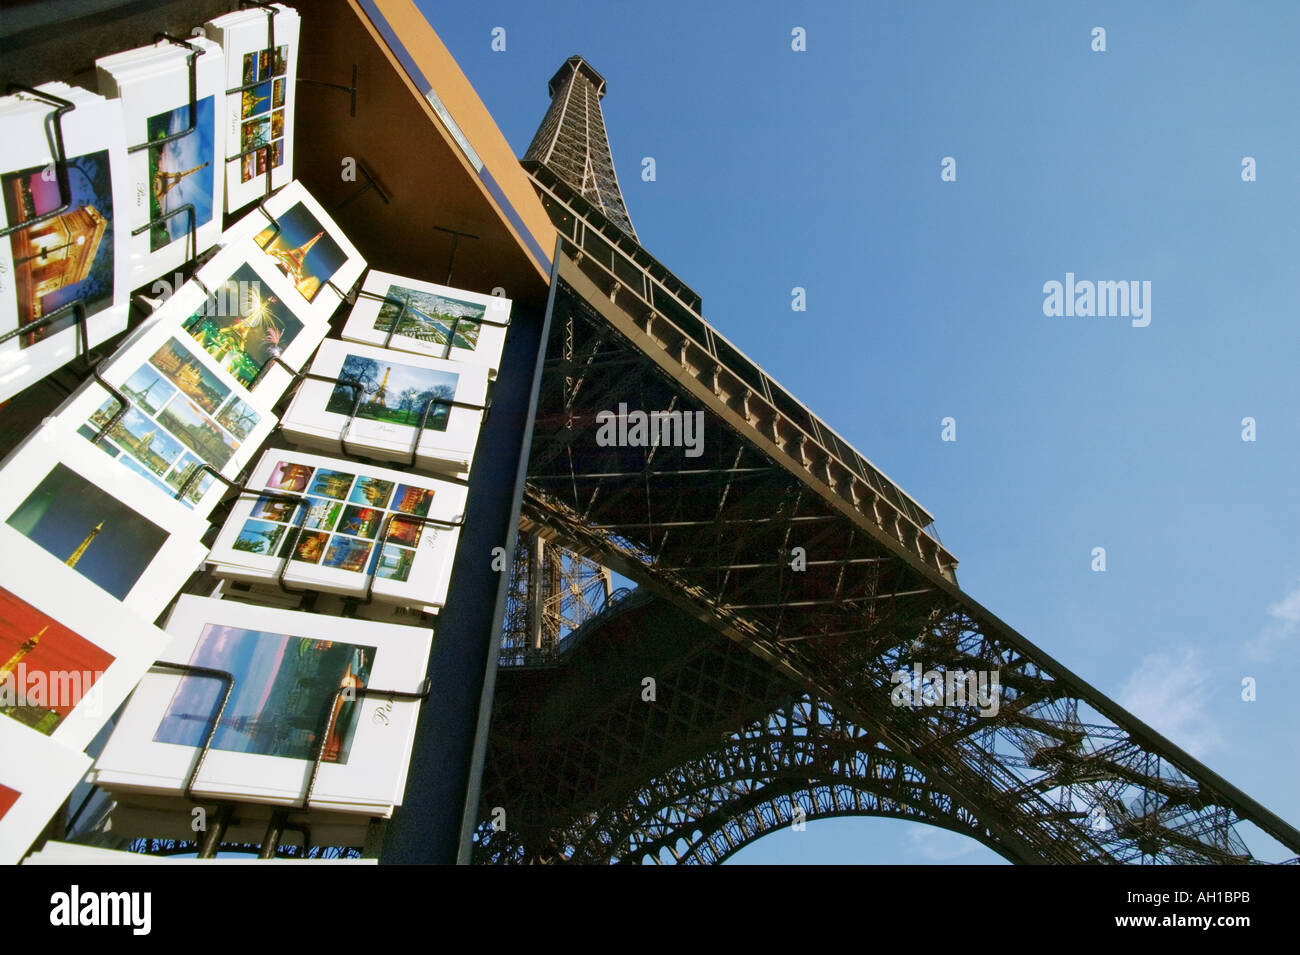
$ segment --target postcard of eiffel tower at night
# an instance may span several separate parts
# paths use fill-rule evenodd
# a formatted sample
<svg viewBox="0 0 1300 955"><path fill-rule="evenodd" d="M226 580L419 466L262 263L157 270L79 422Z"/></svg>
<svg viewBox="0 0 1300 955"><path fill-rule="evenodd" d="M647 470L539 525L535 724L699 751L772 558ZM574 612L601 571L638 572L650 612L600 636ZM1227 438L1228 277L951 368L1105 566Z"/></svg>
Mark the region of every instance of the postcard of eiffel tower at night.
<svg viewBox="0 0 1300 955"><path fill-rule="evenodd" d="M8 242L0 243L0 384L45 339L83 322L56 198L90 201L76 163L95 156L93 191L105 199L139 193L155 220L142 225L156 246L188 236L187 205L222 238L146 288L96 287L95 309L130 310L120 335L87 348L0 406L0 543L49 576L51 592L127 595L182 528L206 555L147 622L186 649L145 672L98 678L105 694L131 694L85 757L95 762L72 790L60 782L13 838L4 814L33 812L27 777L0 774L0 846L29 864L157 861L406 865L890 866L868 876L875 910L902 924L932 925L933 869L979 867L962 881L963 919L1006 912L1017 930L1241 929L1274 921L1292 895L1277 884L1300 862L1300 700L1287 676L1300 661L1300 5L823 2L440 4L432 0L51 0L16 4L0 34L13 42L0 127L47 110L67 141L49 183L42 162L0 137ZM73 67L128 50L220 55L225 87L199 105L187 88L160 94L148 143L120 143L83 121L94 93ZM32 620L11 629L4 714L49 737L61 711L27 709L14 671L49 650ZM94 456L77 472L6 466L44 424ZM95 638L61 622L49 595L16 590L64 641ZM116 240L111 201L81 216L97 242ZM175 886L149 879L157 921L182 911ZM117 349L154 334L142 360L114 369ZM135 509L117 488L184 504ZM368 891L367 909L425 911ZM202 54L185 42L195 28L222 48ZM41 295L70 311L41 323Z"/></svg>

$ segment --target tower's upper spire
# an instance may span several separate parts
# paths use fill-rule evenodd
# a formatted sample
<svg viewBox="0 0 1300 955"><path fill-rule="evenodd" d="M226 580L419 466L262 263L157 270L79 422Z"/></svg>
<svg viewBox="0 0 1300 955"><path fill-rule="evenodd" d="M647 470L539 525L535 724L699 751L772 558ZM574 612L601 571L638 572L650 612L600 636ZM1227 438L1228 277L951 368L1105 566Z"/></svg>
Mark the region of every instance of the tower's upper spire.
<svg viewBox="0 0 1300 955"><path fill-rule="evenodd" d="M594 205L612 222L635 239L636 234L628 215L615 172L600 104L605 92L606 80L579 55L569 57L548 83L551 104L533 140L522 158L540 162Z"/></svg>

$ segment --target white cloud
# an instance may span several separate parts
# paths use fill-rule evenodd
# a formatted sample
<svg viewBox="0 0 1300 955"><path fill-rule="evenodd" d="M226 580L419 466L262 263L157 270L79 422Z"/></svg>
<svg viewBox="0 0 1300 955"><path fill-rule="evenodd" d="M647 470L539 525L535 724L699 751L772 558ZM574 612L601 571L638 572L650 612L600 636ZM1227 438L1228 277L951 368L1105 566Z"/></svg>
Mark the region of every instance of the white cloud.
<svg viewBox="0 0 1300 955"><path fill-rule="evenodd" d="M1246 643L1245 648L1248 655L1256 659L1265 659L1271 656L1276 649L1300 635L1300 582L1297 582L1293 589L1278 602L1268 607L1268 613L1271 621L1260 634Z"/></svg>
<svg viewBox="0 0 1300 955"><path fill-rule="evenodd" d="M1119 701L1121 705L1177 745L1199 759L1219 747L1222 740L1213 720L1206 712L1208 675L1199 651L1185 648L1179 660L1163 652L1146 656L1121 690Z"/></svg>
<svg viewBox="0 0 1300 955"><path fill-rule="evenodd" d="M931 861L946 862L960 858L977 848L980 844L971 837L929 825L919 824L908 833L909 843L918 856Z"/></svg>

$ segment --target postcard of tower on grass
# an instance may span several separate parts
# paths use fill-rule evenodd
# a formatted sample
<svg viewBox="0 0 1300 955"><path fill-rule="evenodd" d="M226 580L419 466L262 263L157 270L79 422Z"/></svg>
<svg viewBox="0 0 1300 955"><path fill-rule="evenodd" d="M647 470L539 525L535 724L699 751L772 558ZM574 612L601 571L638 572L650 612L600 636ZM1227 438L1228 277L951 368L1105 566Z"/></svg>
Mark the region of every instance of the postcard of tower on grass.
<svg viewBox="0 0 1300 955"><path fill-rule="evenodd" d="M382 460L416 462L442 473L458 474L468 471L477 440L488 384L488 367L347 342L325 340L311 366L315 379L306 379L284 417L284 429L311 447L333 450L361 449Z"/></svg>

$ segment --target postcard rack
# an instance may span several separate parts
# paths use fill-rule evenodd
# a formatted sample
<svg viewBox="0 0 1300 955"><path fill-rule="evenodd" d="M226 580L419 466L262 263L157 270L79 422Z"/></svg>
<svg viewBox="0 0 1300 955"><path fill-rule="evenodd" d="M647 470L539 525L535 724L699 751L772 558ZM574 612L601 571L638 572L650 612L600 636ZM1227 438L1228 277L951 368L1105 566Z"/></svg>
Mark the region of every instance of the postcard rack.
<svg viewBox="0 0 1300 955"><path fill-rule="evenodd" d="M339 718L339 703L375 698L415 702L429 699L430 681L426 676L415 690L389 690L367 686L339 686L322 718L323 726L314 750L304 792L295 806L274 806L261 846L261 858L273 858L284 834L296 832L302 836L304 850L312 843L309 825L289 821L290 813L310 809L330 739ZM235 689L236 676L226 670L158 659L150 668L222 683L216 707L208 716L201 743L181 793L190 804L213 803L217 806L202 837L199 857L214 857L241 802L237 800L207 800L195 791ZM74 194L64 138L63 118L78 107L76 103L22 84L9 84L7 93L21 93L50 107L44 123L52 161L47 170L58 182L58 204L31 219L0 227L0 238L23 232L63 215L73 206ZM186 39L158 32L153 39L187 49L188 105L186 127L150 141L127 145L128 155L158 148L192 135L197 127L198 57L209 51ZM283 398L288 401L305 380L325 381L353 389L353 404L339 435L340 452L349 457L371 460L348 450L347 434L365 396L362 382L309 373L309 358L298 372L273 353L248 388L253 389L274 362L292 375ZM77 359L92 358L87 304L80 298L0 334L0 344L71 318L77 327ZM301 503L304 496L247 488L248 477L233 481L202 460L188 474L174 497L183 500L205 473L222 483L237 496L248 495ZM93 379L117 406L91 440L98 446L132 410L134 400L103 377L103 358L77 373ZM186 271L199 260L197 211L193 202L186 202L129 231L135 237L184 215L187 226ZM434 397L426 402L415 431L409 465L414 468L431 413L437 405L479 411L486 422L492 403L490 396L479 404ZM463 527L465 521L388 513L376 538L376 556L389 543L390 535L400 522L451 529ZM225 161L235 161L267 148L264 192L255 205L272 226L272 237L280 232L280 223L265 206L278 190L273 187L273 159L269 146L251 146ZM364 597L347 597L341 614L352 617L357 606L372 603L379 565L374 559L365 575ZM391 198L370 170L358 163L364 183L334 208L342 208L368 191L374 191L386 206ZM299 77L296 83L336 89L349 95L349 116L356 117L358 69L352 64L350 86ZM267 51L275 56L275 6L260 0L240 0L239 8L262 8L267 20ZM345 291L329 280L325 282L342 303L353 303L358 295L399 305L399 319L410 304L358 290ZM454 316L443 358L448 358L464 321L504 328L511 323L484 318L469 320ZM290 557L284 557L275 582L283 592L314 595L315 591L288 586L285 579ZM304 529L301 506L284 554L291 555ZM479 237L442 228L453 235L448 283L460 237ZM88 794L67 823L72 828L91 798ZM226 95L240 94L262 84L254 83L225 90ZM440 474L437 479L466 486L467 480ZM388 348L399 322L395 319L383 344ZM192 276L205 293L211 294L196 276Z"/></svg>
<svg viewBox="0 0 1300 955"><path fill-rule="evenodd" d="M323 731L319 736L302 802L292 807L280 807L273 812L262 843L260 857L264 859L273 858L284 830L297 831L303 835L305 848L311 840L308 827L288 824L287 816L290 809L309 810L330 734L333 730L341 703L357 702L372 696L382 696L392 700L423 701L428 698L430 687L427 676L414 691L394 691L365 686L357 687L342 685L336 690L324 719ZM198 854L200 858L214 858L239 801L232 800L203 800L195 797L194 792L201 769L212 748L212 742L234 689L235 677L228 671L182 663L158 661L151 668L176 672L186 676L221 680L223 686L219 706L205 722L203 742L192 766L183 790L184 798L191 803L209 802L217 806L216 820L205 828Z"/></svg>
<svg viewBox="0 0 1300 955"><path fill-rule="evenodd" d="M91 374L93 378L118 403L119 408L99 430L91 442L98 445L125 416L130 409L131 405L129 398L103 378L100 369L103 360L92 365Z"/></svg>
<svg viewBox="0 0 1300 955"><path fill-rule="evenodd" d="M357 170L366 182L330 209L331 214L335 214L366 193L373 190L385 205L390 204L390 197L364 162L358 158L356 165ZM317 81L299 79L299 83L316 83ZM353 70L355 86L355 74L356 68L354 64ZM318 84L322 85L334 85L332 84Z"/></svg>

